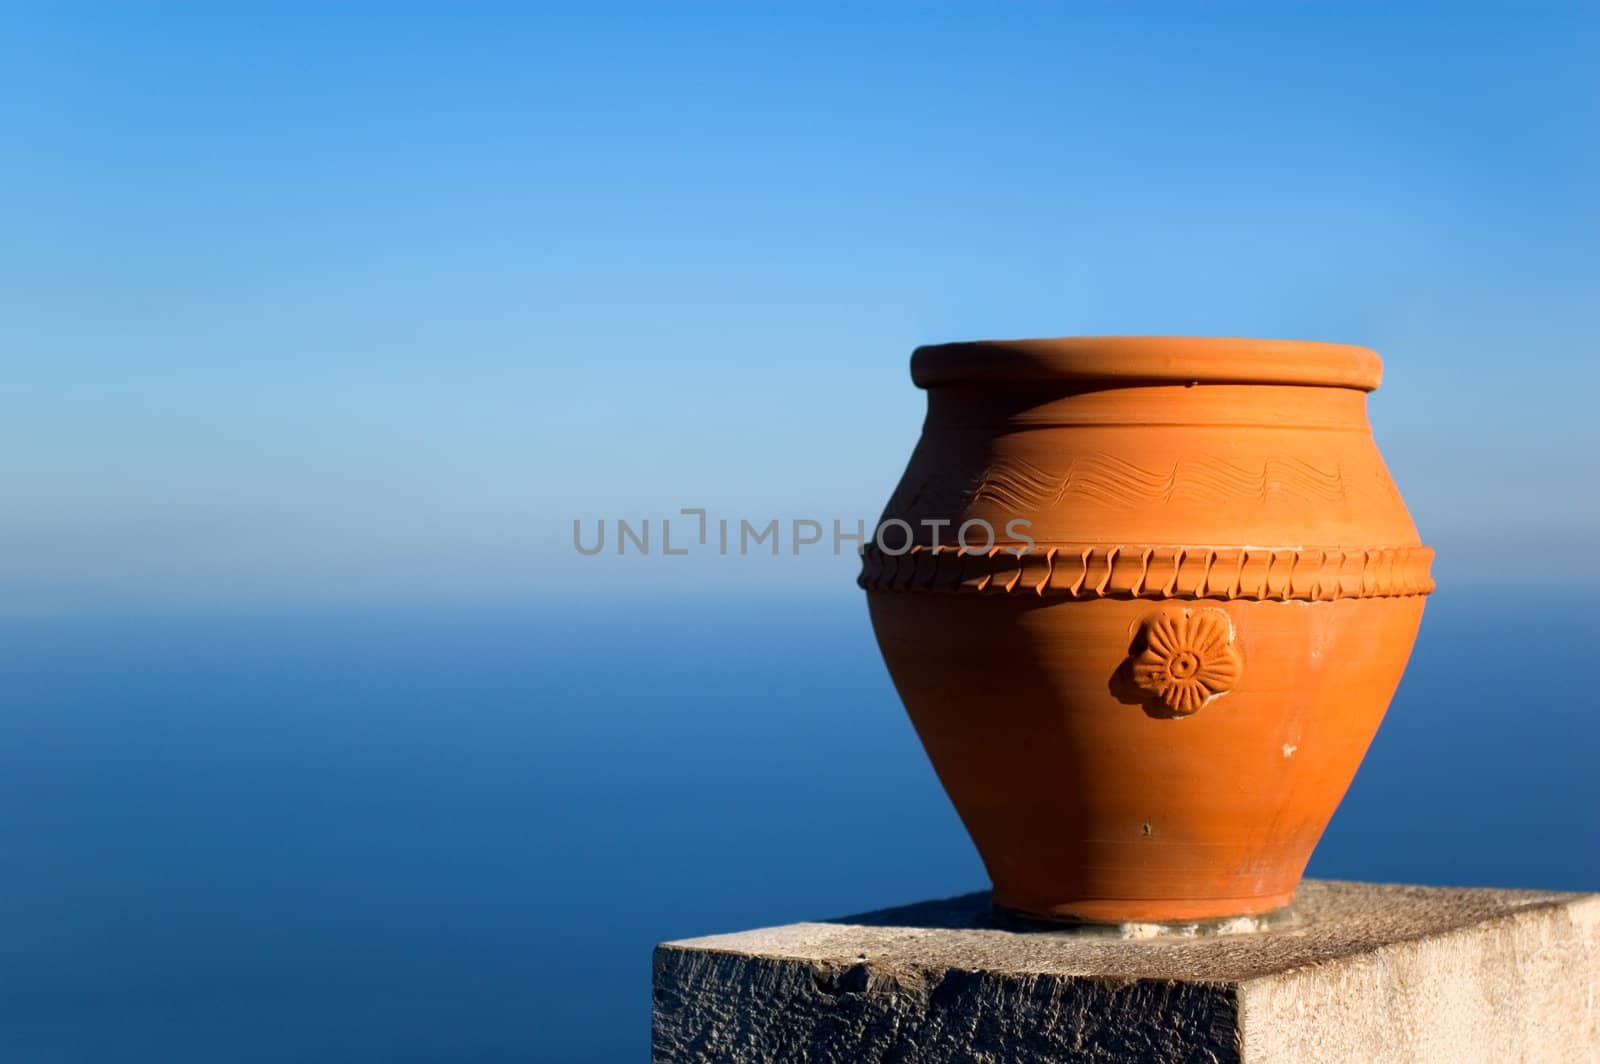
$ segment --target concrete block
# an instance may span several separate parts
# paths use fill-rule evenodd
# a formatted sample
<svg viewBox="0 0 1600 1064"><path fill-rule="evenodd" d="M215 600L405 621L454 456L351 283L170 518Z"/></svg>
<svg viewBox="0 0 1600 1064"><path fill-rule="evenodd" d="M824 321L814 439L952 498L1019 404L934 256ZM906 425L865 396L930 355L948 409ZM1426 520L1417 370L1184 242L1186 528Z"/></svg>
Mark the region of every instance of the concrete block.
<svg viewBox="0 0 1600 1064"><path fill-rule="evenodd" d="M902 1061L1272 1064L1509 1064L1589 1064L1600 1061L1600 895L1305 881L1290 919L1264 930L1234 933L1177 929L1042 929L1018 925L990 912L985 893L843 918L665 943L655 953L653 1058L655 1062Z"/></svg>

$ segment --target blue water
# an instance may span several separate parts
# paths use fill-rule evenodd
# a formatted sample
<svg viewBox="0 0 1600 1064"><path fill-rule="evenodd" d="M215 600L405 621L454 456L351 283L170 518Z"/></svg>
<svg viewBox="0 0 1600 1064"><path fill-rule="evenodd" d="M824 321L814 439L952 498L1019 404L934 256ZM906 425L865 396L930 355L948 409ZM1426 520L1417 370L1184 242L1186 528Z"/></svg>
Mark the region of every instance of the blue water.
<svg viewBox="0 0 1600 1064"><path fill-rule="evenodd" d="M876 655L860 601L846 594L832 600L649 606L613 600L568 611L463 608L8 622L0 626L0 906L0 1060L51 1062L642 1060L648 1043L650 947L663 939L857 911L981 887L983 872L924 760ZM1421 882L1600 889L1600 707L1588 675L1600 630L1592 607L1445 592L1432 598L1417 651L1388 721L1312 864L1312 875Z"/></svg>

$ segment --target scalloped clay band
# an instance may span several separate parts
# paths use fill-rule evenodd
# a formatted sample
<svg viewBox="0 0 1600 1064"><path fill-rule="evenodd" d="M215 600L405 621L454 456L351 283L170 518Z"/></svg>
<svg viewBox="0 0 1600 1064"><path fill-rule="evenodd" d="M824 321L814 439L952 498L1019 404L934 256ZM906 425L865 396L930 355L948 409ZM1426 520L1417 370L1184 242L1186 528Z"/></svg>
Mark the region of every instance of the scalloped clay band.
<svg viewBox="0 0 1600 1064"><path fill-rule="evenodd" d="M954 546L925 547L918 545L898 556L873 547L864 553L859 585L871 591L902 591L1020 593L1077 598L1227 599L1330 601L1348 598L1374 598L1425 595L1435 588L1430 572L1434 551L1426 546L1370 548L1299 548L1207 547L1074 545L1039 548L1020 556L1001 546L975 555Z"/></svg>

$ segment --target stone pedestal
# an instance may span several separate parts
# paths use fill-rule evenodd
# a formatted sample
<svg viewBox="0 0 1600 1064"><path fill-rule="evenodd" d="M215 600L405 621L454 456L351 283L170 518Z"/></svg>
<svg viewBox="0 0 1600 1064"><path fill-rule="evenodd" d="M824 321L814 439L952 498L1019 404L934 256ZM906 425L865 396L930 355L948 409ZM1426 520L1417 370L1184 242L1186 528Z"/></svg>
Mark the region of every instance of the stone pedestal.
<svg viewBox="0 0 1600 1064"><path fill-rule="evenodd" d="M867 1061L1106 1062L1285 1064L1414 1062L1582 1064L1600 1062L1600 895L1306 881L1298 894L1292 923L1247 933L1175 933L1147 928L1042 930L1015 926L991 915L985 893L824 922L805 923L662 944L654 961L654 1061L665 1062Z"/></svg>

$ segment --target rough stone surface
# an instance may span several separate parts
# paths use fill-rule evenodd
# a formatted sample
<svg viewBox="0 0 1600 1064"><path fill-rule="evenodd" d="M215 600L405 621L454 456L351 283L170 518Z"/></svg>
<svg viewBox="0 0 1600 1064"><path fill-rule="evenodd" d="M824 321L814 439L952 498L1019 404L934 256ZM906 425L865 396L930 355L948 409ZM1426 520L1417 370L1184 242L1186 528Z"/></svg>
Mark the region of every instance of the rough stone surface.
<svg viewBox="0 0 1600 1064"><path fill-rule="evenodd" d="M985 893L851 917L666 943L654 955L654 1061L758 1061L1195 1062L1199 1064L1383 1064L1387 1062L1600 1064L1600 895L1305 881L1291 923L1253 933L1127 937L1103 930L1022 928L991 915Z"/></svg>

